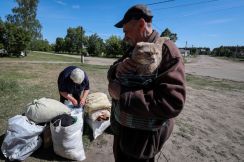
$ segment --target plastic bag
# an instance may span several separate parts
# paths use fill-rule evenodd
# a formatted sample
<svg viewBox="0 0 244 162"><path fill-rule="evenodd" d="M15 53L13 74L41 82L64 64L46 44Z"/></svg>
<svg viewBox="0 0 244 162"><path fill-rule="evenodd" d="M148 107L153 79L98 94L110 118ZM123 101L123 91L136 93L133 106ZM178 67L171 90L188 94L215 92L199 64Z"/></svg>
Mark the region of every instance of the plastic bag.
<svg viewBox="0 0 244 162"><path fill-rule="evenodd" d="M93 132L93 138L95 139L105 131L110 125L110 119L105 121L94 121L88 117L86 115L86 121L92 130Z"/></svg>
<svg viewBox="0 0 244 162"><path fill-rule="evenodd" d="M84 111L82 106L78 107L77 106L73 106L73 105L70 101L66 100L65 101L64 103L70 110L71 115L75 115L80 113L84 114Z"/></svg>
<svg viewBox="0 0 244 162"><path fill-rule="evenodd" d="M41 126L37 125L33 122L29 121L27 117L25 116L20 115L16 115L8 120L8 124L7 129L4 140L1 147L2 152L5 157L12 161L15 160L20 160L20 161L24 160L28 157L36 150L41 146L42 140L39 136L42 132L44 130L45 126Z"/></svg>
<svg viewBox="0 0 244 162"><path fill-rule="evenodd" d="M79 113L77 113L72 115L72 116L77 118L77 121L73 124L67 127L62 127L59 119L56 121L60 123L59 124L56 128L51 122L50 125L51 131L53 144L54 152L58 155L65 158L75 160L81 161L85 159L86 158L85 155L82 138L83 126L83 112Z"/></svg>

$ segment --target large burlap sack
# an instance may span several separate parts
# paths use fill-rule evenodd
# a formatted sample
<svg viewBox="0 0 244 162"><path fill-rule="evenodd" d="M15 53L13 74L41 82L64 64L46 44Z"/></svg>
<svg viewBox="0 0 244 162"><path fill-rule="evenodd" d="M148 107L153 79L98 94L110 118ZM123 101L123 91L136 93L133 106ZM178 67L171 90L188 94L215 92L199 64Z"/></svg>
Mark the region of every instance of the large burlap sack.
<svg viewBox="0 0 244 162"><path fill-rule="evenodd" d="M70 113L70 110L67 106L60 102L56 100L43 97L45 98L42 98L35 100L32 102L26 105L26 110L25 115L31 120L37 123L41 123L48 122L53 118L61 114L68 113Z"/></svg>
<svg viewBox="0 0 244 162"><path fill-rule="evenodd" d="M107 95L101 92L95 92L97 93L92 93L88 95L85 106L85 112L89 114L94 111L104 109L106 109L110 111L111 109L111 104L108 99Z"/></svg>

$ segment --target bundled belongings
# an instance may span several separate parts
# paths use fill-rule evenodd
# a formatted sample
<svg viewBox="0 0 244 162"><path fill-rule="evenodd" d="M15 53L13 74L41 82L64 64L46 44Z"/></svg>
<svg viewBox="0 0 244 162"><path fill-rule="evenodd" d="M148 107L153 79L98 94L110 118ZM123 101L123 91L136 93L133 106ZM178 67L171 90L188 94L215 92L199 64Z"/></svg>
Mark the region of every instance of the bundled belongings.
<svg viewBox="0 0 244 162"><path fill-rule="evenodd" d="M93 121L97 120L105 120L109 118L110 118L111 104L108 99L107 95L101 92L95 92L97 93L92 93L88 95L87 100L85 106L85 111Z"/></svg>
<svg viewBox="0 0 244 162"><path fill-rule="evenodd" d="M83 146L82 136L83 126L83 112L70 115L66 114L60 115L51 120L50 125L53 144L53 148L55 153L60 156L68 159L80 161L84 160L86 158Z"/></svg>
<svg viewBox="0 0 244 162"><path fill-rule="evenodd" d="M105 109L101 110L97 110L89 114L89 118L93 120L91 121L97 121L95 120L100 121L109 120L110 116L110 111L109 111Z"/></svg>
<svg viewBox="0 0 244 162"><path fill-rule="evenodd" d="M12 161L15 160L20 160L20 161L24 160L28 157L36 150L41 146L42 141L39 135L41 134L45 127L45 126L36 125L34 122L28 120L27 116L17 115L8 120L8 124L4 140L1 147L2 152L5 157Z"/></svg>
<svg viewBox="0 0 244 162"><path fill-rule="evenodd" d="M108 99L107 95L101 92L95 92L97 93L92 93L88 95L84 110L85 110L86 114L86 121L93 131L93 135L94 139L95 139L104 132L105 129L109 127L110 123L110 118L111 104Z"/></svg>
<svg viewBox="0 0 244 162"><path fill-rule="evenodd" d="M88 117L86 115L86 121L92 130L93 132L93 138L95 139L105 131L110 125L110 119L106 121L99 121L95 120L97 121L93 121Z"/></svg>
<svg viewBox="0 0 244 162"><path fill-rule="evenodd" d="M56 100L44 97L37 100L35 100L31 103L27 104L25 114L28 118L37 123L43 123L48 122L53 118L61 114L67 113L66 114L70 113L70 109L69 109L62 103Z"/></svg>

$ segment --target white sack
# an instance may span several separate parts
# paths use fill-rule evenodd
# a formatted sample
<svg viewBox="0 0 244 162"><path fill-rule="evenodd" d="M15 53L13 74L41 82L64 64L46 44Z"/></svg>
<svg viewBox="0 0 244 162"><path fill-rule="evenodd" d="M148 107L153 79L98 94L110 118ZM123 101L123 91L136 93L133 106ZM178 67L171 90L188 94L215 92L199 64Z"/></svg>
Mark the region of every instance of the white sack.
<svg viewBox="0 0 244 162"><path fill-rule="evenodd" d="M65 158L75 160L81 161L85 159L85 154L83 146L82 136L83 126L83 113L78 113L80 114L72 115L73 116L77 117L77 121L73 124L67 127L62 127L59 119L57 122L59 122L59 126L55 127L51 122L50 125L51 131L53 144L54 152L58 155Z"/></svg>
<svg viewBox="0 0 244 162"><path fill-rule="evenodd" d="M70 113L70 110L62 103L56 100L43 97L45 98L42 98L35 100L27 105L25 114L28 118L37 123L41 123L48 122L53 118L59 115L66 113Z"/></svg>
<svg viewBox="0 0 244 162"><path fill-rule="evenodd" d="M95 139L105 131L110 125L110 119L106 121L94 121L88 117L86 117L86 121L92 130L93 131L93 135L94 139Z"/></svg>
<svg viewBox="0 0 244 162"><path fill-rule="evenodd" d="M20 161L24 160L28 157L36 150L41 146L42 140L39 136L42 132L44 130L45 126L41 126L37 125L33 122L29 121L27 117L25 116L20 115L16 115L8 120L8 124L4 140L1 147L2 152L5 157L12 161L15 160L20 160Z"/></svg>

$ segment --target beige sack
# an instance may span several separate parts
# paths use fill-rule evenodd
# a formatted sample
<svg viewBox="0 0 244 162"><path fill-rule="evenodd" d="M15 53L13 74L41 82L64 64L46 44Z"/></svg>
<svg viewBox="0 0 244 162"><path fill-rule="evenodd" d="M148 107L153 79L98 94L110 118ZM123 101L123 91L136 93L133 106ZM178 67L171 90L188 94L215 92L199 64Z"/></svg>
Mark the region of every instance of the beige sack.
<svg viewBox="0 0 244 162"><path fill-rule="evenodd" d="M70 113L70 109L62 103L56 100L44 97L44 98L39 99L32 102L26 105L26 110L25 115L31 120L37 123L49 122L51 119L61 114L68 113Z"/></svg>
<svg viewBox="0 0 244 162"><path fill-rule="evenodd" d="M85 106L85 112L87 112L89 114L94 111L104 109L106 109L110 111L111 107L111 104L108 99L107 95L101 92L95 92L97 93L92 93L88 95Z"/></svg>

